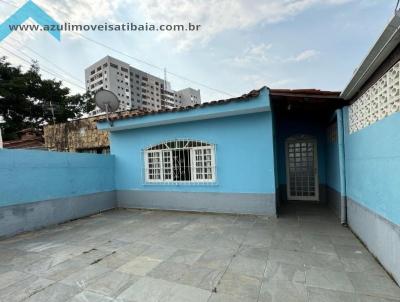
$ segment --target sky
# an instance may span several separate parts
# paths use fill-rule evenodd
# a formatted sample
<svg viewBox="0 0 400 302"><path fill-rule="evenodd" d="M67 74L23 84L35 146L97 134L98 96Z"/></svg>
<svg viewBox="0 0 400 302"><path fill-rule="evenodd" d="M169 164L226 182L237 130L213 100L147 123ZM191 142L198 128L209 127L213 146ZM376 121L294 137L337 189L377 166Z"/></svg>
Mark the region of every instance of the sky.
<svg viewBox="0 0 400 302"><path fill-rule="evenodd" d="M6 55L12 63L26 68L31 58L39 61L44 78L68 79L64 83L73 93L83 92L80 87L84 86L84 69L106 55L115 57L156 76L163 77L163 68L172 73L191 79L193 83L166 73L173 89L189 87L200 89L203 102L237 96L263 86L274 88L311 88L340 91L345 87L355 69L359 65L394 14L395 1L389 0L113 0L33 0L59 23L94 24L132 22L138 24L150 23L159 24L201 24L200 32L88 32L82 33L90 39L111 47L107 48L94 43L77 34L62 33L61 43L45 32L15 32L0 43L0 56ZM24 0L0 0L0 23L27 1Z"/></svg>

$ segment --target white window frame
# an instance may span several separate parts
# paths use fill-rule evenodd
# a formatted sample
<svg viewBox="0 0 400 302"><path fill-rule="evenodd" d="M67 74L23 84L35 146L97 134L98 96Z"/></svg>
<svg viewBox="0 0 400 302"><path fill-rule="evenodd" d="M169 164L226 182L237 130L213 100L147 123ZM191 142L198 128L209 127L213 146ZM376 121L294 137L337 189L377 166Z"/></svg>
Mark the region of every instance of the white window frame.
<svg viewBox="0 0 400 302"><path fill-rule="evenodd" d="M157 146L167 145L169 143L174 141L169 141L151 146L143 150L144 158L144 179L146 184L206 184L215 183L217 178L216 175L216 162L215 158L216 150L216 145L188 139L181 139L174 142L186 142L186 145L190 143L198 143L203 145L198 147L193 147L154 149L153 148ZM176 150L189 150L190 154L190 166L191 180L174 180L174 172L173 151ZM149 154L156 153L159 153L160 173L160 179L150 179ZM202 166L197 166L196 153L197 150L202 150ZM166 163L164 159L164 155L167 151L170 155L170 167L165 168ZM197 169L211 169L211 173L207 173L203 170L201 171L203 178L198 177ZM205 154L210 156L209 160L205 160L204 150L210 150L210 154ZM211 178L207 179L203 176L211 174ZM170 169L171 173L165 173L166 169ZM205 166L206 161L210 163L210 166ZM165 177L170 174L170 179Z"/></svg>
<svg viewBox="0 0 400 302"><path fill-rule="evenodd" d="M297 135L288 138L285 143L286 163L286 177L287 185L286 183L287 193L287 199L294 201L319 201L319 179L318 158L317 141L314 137L306 135ZM292 195L291 192L290 170L289 165L289 145L297 143L313 143L313 161L314 169L313 173L314 183L313 185L314 189L314 195L308 196L301 196L296 194ZM310 186L310 184L307 185Z"/></svg>
<svg viewBox="0 0 400 302"><path fill-rule="evenodd" d="M211 146L206 146L202 147L196 147L191 149L191 174L193 180L197 182L201 181L202 182L215 182L215 155L214 148ZM201 150L203 159L202 160L202 164L206 163L205 162L204 157L204 150L210 150L210 160L211 166L207 166L207 168L203 165L201 166L197 166L196 153L197 150ZM204 172L204 169L212 169L211 170L211 179L199 178L198 177L197 169L203 169L202 175L204 176L209 173Z"/></svg>
<svg viewBox="0 0 400 302"><path fill-rule="evenodd" d="M162 154L162 150L149 150L149 151L145 153L145 157L146 173L145 172L146 178L146 182L152 182L156 183L163 182L163 171L162 167L163 165ZM160 179L150 179L150 177L149 170L150 172L149 163L149 154L152 153L157 153L159 154L160 174Z"/></svg>

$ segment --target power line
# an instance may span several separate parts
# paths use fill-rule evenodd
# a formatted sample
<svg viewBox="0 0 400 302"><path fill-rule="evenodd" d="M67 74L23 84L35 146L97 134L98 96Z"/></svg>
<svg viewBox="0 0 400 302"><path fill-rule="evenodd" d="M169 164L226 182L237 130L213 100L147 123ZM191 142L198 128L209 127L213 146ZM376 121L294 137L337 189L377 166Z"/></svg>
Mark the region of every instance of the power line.
<svg viewBox="0 0 400 302"><path fill-rule="evenodd" d="M18 7L15 3L6 1L4 0L0 0L0 2L2 2L9 5L16 7Z"/></svg>
<svg viewBox="0 0 400 302"><path fill-rule="evenodd" d="M30 47L13 38L10 35L8 38L14 41L19 43L21 46L22 47L27 49L52 65L63 72L64 73L70 78L78 82L79 83L83 82L82 81L74 76L64 69L55 63L48 59L43 56ZM0 0L2 2L9 5L16 7L18 7L15 3L10 1ZM82 89L86 90L87 89L79 85L79 86L72 84ZM34 59L32 58L25 54L27 56L31 59ZM9 45L9 46L13 48L12 45ZM63 75L61 76L65 79ZM69 83L71 82L66 81Z"/></svg>
<svg viewBox="0 0 400 302"><path fill-rule="evenodd" d="M30 47L15 39L11 37L8 37L12 40L19 43L22 48L26 48L27 49L44 60L58 69L67 75L72 79L80 83L83 81L79 79L70 73L66 70L50 60L40 54Z"/></svg>
<svg viewBox="0 0 400 302"><path fill-rule="evenodd" d="M101 42L99 42L84 35L79 33L73 32L74 33L91 42L101 46L115 52L125 56L139 62L154 68L164 71L164 68L142 60L138 58L132 56L124 52L120 51ZM167 71L168 74L175 77L197 85L219 93L224 95L233 96L233 95L229 93L212 87L190 79L186 77L180 75L173 72Z"/></svg>
<svg viewBox="0 0 400 302"><path fill-rule="evenodd" d="M85 91L87 89L68 80L64 78L63 78L59 75L58 75L51 71L47 70L47 68L42 68L44 67L40 68L40 69L47 73L56 77L68 83ZM32 62L29 61L18 55L1 45L0 44L0 48L4 50L17 58L25 62L31 66Z"/></svg>
<svg viewBox="0 0 400 302"><path fill-rule="evenodd" d="M164 72L164 68L136 57L130 55L114 48L101 42L97 41L82 34L77 32L71 32L71 33L79 36L91 42L107 49L141 63L143 64L159 70ZM227 92L210 86L194 80L189 79L189 78L170 71L167 71L168 74L175 77L202 87L219 93L224 95L233 96L233 95ZM18 8L18 6L9 2L4 0L0 0L0 1L13 6ZM52 7L57 11L61 13L66 16L68 14L55 7Z"/></svg>
<svg viewBox="0 0 400 302"><path fill-rule="evenodd" d="M86 90L84 87L79 84L74 83L67 79L64 75L53 69L46 66L44 67L42 67L44 66L39 64L39 69L42 69L46 71L47 72L52 72L50 73L58 77L64 81L74 85L84 90ZM10 47L15 53L15 51L18 52L32 61L37 61L37 59L30 56L21 50L16 48L8 43L6 43L8 47Z"/></svg>

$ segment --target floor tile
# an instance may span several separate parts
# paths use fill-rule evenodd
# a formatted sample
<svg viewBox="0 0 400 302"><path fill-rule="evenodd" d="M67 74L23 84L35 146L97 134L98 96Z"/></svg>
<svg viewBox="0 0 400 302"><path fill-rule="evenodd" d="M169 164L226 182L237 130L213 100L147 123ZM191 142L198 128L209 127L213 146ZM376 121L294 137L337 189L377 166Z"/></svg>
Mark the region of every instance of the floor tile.
<svg viewBox="0 0 400 302"><path fill-rule="evenodd" d="M220 293L229 294L235 296L241 296L247 298L257 298L261 284L261 282L259 279L239 274L225 273L217 286L217 292Z"/></svg>
<svg viewBox="0 0 400 302"><path fill-rule="evenodd" d="M143 254L147 257L158 260L165 260L172 256L177 250L176 248L163 246L151 246L151 247L143 252Z"/></svg>
<svg viewBox="0 0 400 302"><path fill-rule="evenodd" d="M80 292L80 288L74 287L59 283L56 283L39 292L33 295L23 302L35 302L52 301L63 302L67 301Z"/></svg>
<svg viewBox="0 0 400 302"><path fill-rule="evenodd" d="M147 277L143 277L136 282L131 286L121 293L117 298L128 301L141 302L154 302L165 301L170 294L172 289L175 284L171 282L163 280Z"/></svg>
<svg viewBox="0 0 400 302"><path fill-rule="evenodd" d="M384 298L392 298L399 299L400 295L400 289L394 282L394 281L387 277L362 273L348 273L350 279L357 293L368 295L376 296Z"/></svg>
<svg viewBox="0 0 400 302"><path fill-rule="evenodd" d="M56 281L59 281L78 271L82 270L83 268L87 266L87 265L82 262L74 260L67 260L57 265L52 267L46 271L39 271L34 273L44 278Z"/></svg>
<svg viewBox="0 0 400 302"><path fill-rule="evenodd" d="M168 302L207 302L210 296L211 296L211 292L201 289L185 285L177 284L175 284L169 294L170 295L167 295L163 301Z"/></svg>
<svg viewBox="0 0 400 302"><path fill-rule="evenodd" d="M226 269L230 262L236 250L217 248L212 248L202 255L195 263L196 265L201 266L205 266L210 268L222 270Z"/></svg>
<svg viewBox="0 0 400 302"><path fill-rule="evenodd" d="M306 285L308 286L339 291L350 292L355 292L354 288L346 272L332 271L325 269L312 268L306 271Z"/></svg>
<svg viewBox="0 0 400 302"><path fill-rule="evenodd" d="M157 266L147 274L150 277L161 279L173 282L179 281L188 270L189 269L189 265L184 264L180 263L176 263L167 261L164 261Z"/></svg>
<svg viewBox="0 0 400 302"><path fill-rule="evenodd" d="M301 283L305 283L305 266L301 265L289 264L281 262L268 261L264 277L269 280L281 280Z"/></svg>
<svg viewBox="0 0 400 302"><path fill-rule="evenodd" d="M359 302L396 302L400 301L400 297L397 299L392 299L384 298L373 296L362 295L358 295L358 299L360 299L356 301Z"/></svg>
<svg viewBox="0 0 400 302"><path fill-rule="evenodd" d="M267 260L268 258L269 252L269 248L263 247L257 247L245 245L242 245L239 250L238 253L238 254L242 256L260 260Z"/></svg>
<svg viewBox="0 0 400 302"><path fill-rule="evenodd" d="M0 275L0 290L5 288L13 284L24 280L30 277L31 275L29 274L16 271L9 271Z"/></svg>
<svg viewBox="0 0 400 302"><path fill-rule="evenodd" d="M260 260L242 256L238 256L234 257L231 262L227 271L227 272L231 273L242 274L253 277L262 278L264 274L266 265L268 263L264 260Z"/></svg>
<svg viewBox="0 0 400 302"><path fill-rule="evenodd" d="M129 274L113 271L114 272L109 272L90 282L86 289L88 291L94 292L98 294L106 296L113 297L117 296L123 290L127 287L131 285L140 278Z"/></svg>
<svg viewBox="0 0 400 302"><path fill-rule="evenodd" d="M289 208L283 208L279 218L199 213L185 213L145 210L113 210L97 215L17 236L0 241L0 301L15 302L25 299L29 301L107 301L111 298L118 302L156 301L161 302L191 301L230 302L303 301L305 292L310 302L387 302L400 301L399 288L349 229L341 226L327 209L317 205L299 205Z"/></svg>
<svg viewBox="0 0 400 302"><path fill-rule="evenodd" d="M274 249L270 249L269 260L271 261L284 263L298 265L304 265L305 261L304 263L303 253L293 251Z"/></svg>
<svg viewBox="0 0 400 302"><path fill-rule="evenodd" d="M358 296L354 293L345 292L329 290L327 289L308 287L307 289L309 298L309 302L364 302L366 301L361 301Z"/></svg>
<svg viewBox="0 0 400 302"><path fill-rule="evenodd" d="M337 255L333 254L329 254L307 253L302 253L302 257L305 265L309 268L317 268L330 270L341 271L345 271L343 263L340 260Z"/></svg>
<svg viewBox="0 0 400 302"><path fill-rule="evenodd" d="M302 284L288 281L278 280L267 280L262 283L260 293L259 302L307 302L307 294L306 287Z"/></svg>
<svg viewBox="0 0 400 302"><path fill-rule="evenodd" d="M88 291L84 291L80 293L79 293L69 300L67 301L70 302L113 302L116 300L111 297L104 296L99 294Z"/></svg>
<svg viewBox="0 0 400 302"><path fill-rule="evenodd" d="M22 301L52 285L54 281L49 280L37 277L38 276L32 276L28 278L13 284L1 290L0 291L0 301L15 302Z"/></svg>
<svg viewBox="0 0 400 302"><path fill-rule="evenodd" d="M86 267L81 270L75 272L64 279L60 281L61 283L72 286L77 287L83 290L84 289L93 281L98 278L110 272L108 269L100 266L95 265L91 265L91 266Z"/></svg>
<svg viewBox="0 0 400 302"><path fill-rule="evenodd" d="M257 302L257 298L246 297L240 296L235 296L227 294L215 293L214 294L213 293L208 301L209 302Z"/></svg>
<svg viewBox="0 0 400 302"><path fill-rule="evenodd" d="M374 275L388 276L387 273L377 261L372 257L355 257L351 258L341 257L340 259L343 264L345 271L350 272L360 272L369 274Z"/></svg>
<svg viewBox="0 0 400 302"><path fill-rule="evenodd" d="M337 254L340 258L343 257L350 258L369 257L371 257L369 252L367 251L365 247L361 246L335 246L335 251L336 249Z"/></svg>
<svg viewBox="0 0 400 302"><path fill-rule="evenodd" d="M173 254L168 259L168 261L190 265L194 264L202 255L204 253L203 251L195 250L183 249L179 249Z"/></svg>
<svg viewBox="0 0 400 302"><path fill-rule="evenodd" d="M162 262L162 260L155 259L144 256L140 256L138 257L137 257L133 260L118 268L117 271L131 274L139 276L144 276L152 270Z"/></svg>
<svg viewBox="0 0 400 302"><path fill-rule="evenodd" d="M179 280L178 283L184 284L203 289L211 291L215 288L223 275L223 271L213 269L194 265L189 268Z"/></svg>

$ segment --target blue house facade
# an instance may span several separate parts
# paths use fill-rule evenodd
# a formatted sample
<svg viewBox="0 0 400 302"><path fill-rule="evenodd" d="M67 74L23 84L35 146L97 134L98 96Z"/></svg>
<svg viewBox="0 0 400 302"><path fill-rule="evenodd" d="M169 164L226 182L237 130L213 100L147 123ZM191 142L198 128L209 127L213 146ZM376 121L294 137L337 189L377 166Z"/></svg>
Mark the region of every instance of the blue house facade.
<svg viewBox="0 0 400 302"><path fill-rule="evenodd" d="M240 98L207 104L196 107L115 120L111 128L108 123L101 123L98 128L110 130L112 153L116 155L115 165L115 178L118 202L124 207L146 208L233 213L276 215L276 186L274 160L273 119L270 104L269 89L263 88Z"/></svg>
<svg viewBox="0 0 400 302"><path fill-rule="evenodd" d="M323 92L316 90L274 90L264 87L241 97L191 107L162 111L126 114L113 117L112 125L105 121L99 123L98 128L110 131L111 152L115 157L115 182L118 205L128 208L139 208L215 212L277 216L280 203L290 200L325 202L336 197L329 188L327 180L327 157L326 131L336 111L345 103L336 92Z"/></svg>

